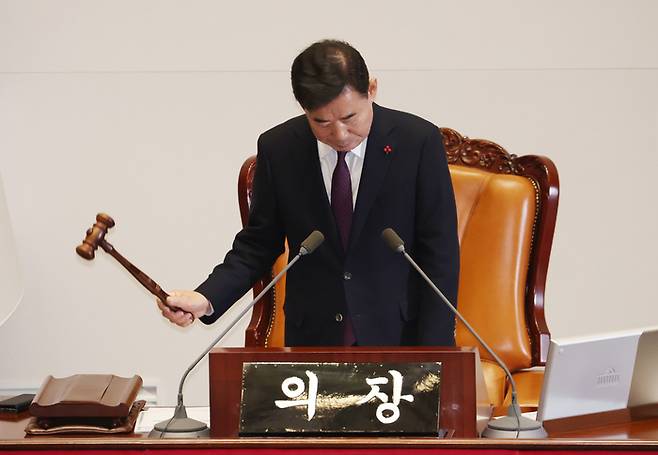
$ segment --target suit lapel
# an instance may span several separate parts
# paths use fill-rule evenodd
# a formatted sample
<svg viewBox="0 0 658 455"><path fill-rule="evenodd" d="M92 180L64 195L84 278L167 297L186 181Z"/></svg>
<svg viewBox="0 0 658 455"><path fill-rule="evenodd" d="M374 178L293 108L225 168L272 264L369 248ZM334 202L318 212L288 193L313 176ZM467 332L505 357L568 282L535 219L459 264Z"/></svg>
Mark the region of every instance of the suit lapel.
<svg viewBox="0 0 658 455"><path fill-rule="evenodd" d="M350 248L357 242L368 216L382 185L393 155L384 151L385 147L395 148L391 135L393 129L385 112L377 105L373 103L373 121L367 143L364 165L360 181L350 237Z"/></svg>

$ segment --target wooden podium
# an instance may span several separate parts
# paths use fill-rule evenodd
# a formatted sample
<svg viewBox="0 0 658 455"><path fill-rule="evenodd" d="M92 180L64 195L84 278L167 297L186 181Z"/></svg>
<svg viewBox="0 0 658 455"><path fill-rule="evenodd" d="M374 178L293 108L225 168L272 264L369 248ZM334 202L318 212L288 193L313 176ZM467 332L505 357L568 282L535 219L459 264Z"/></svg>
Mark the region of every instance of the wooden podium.
<svg viewBox="0 0 658 455"><path fill-rule="evenodd" d="M478 351L474 348L410 347L329 347L275 348L247 347L243 348L216 348L211 351L209 359L210 391L210 433L212 438L237 438L240 422L243 364L257 362L378 363L406 363L441 362L441 378L439 426L457 438L477 438L490 418L491 410L481 369Z"/></svg>

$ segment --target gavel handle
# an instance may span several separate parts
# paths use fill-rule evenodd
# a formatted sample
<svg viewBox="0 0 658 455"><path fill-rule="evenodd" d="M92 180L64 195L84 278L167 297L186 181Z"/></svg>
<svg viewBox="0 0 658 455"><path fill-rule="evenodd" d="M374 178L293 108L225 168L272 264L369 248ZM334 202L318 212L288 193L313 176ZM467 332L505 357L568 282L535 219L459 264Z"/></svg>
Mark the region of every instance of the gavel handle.
<svg viewBox="0 0 658 455"><path fill-rule="evenodd" d="M169 306L166 299L169 295L152 279L119 253L109 242L103 240L99 243L105 252L106 252L116 259L126 269L151 293L162 301L165 305ZM175 310L179 308L170 307ZM194 319L194 315L192 315L193 321Z"/></svg>

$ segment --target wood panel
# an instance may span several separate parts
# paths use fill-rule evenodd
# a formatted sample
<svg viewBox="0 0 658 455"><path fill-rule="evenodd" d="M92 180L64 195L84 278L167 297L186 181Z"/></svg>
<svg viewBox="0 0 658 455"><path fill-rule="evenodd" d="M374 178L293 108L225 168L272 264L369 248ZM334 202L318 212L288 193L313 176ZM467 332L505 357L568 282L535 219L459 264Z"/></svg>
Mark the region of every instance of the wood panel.
<svg viewBox="0 0 658 455"><path fill-rule="evenodd" d="M475 348L396 347L375 348L371 347L289 348L272 348L249 347L245 348L217 348L210 353L210 382L211 436L220 438L225 437L237 437L239 426L242 372L243 362L392 362L433 362L438 361L442 364L439 424L442 429L454 431L454 437L478 437L478 421L481 430L490 414L483 381L477 389L476 375L479 371L479 357Z"/></svg>

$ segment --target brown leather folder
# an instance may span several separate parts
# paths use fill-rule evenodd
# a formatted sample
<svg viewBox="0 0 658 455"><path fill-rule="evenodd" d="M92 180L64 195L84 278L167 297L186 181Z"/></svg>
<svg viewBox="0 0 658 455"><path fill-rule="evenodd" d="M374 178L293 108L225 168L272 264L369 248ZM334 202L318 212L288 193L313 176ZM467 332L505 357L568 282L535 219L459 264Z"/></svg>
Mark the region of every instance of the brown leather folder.
<svg viewBox="0 0 658 455"><path fill-rule="evenodd" d="M47 377L30 406L30 413L34 416L26 429L27 434L47 434L68 432L85 433L108 433L132 431L138 414L144 406L145 402L135 400L142 385L142 378L136 375L131 378L126 378L113 375L93 374L79 374L63 378Z"/></svg>
<svg viewBox="0 0 658 455"><path fill-rule="evenodd" d="M30 406L30 412L33 416L46 418L61 417L106 417L113 418L126 417L142 385L142 378L136 375L131 378L125 378L113 375L95 374L80 374L62 378L56 378L48 376Z"/></svg>
<svg viewBox="0 0 658 455"><path fill-rule="evenodd" d="M146 403L143 399L134 402L128 416L119 418L42 418L32 417L25 428L25 432L30 435L74 434L72 433L87 434L103 434L128 433L133 431L139 414L143 409Z"/></svg>

